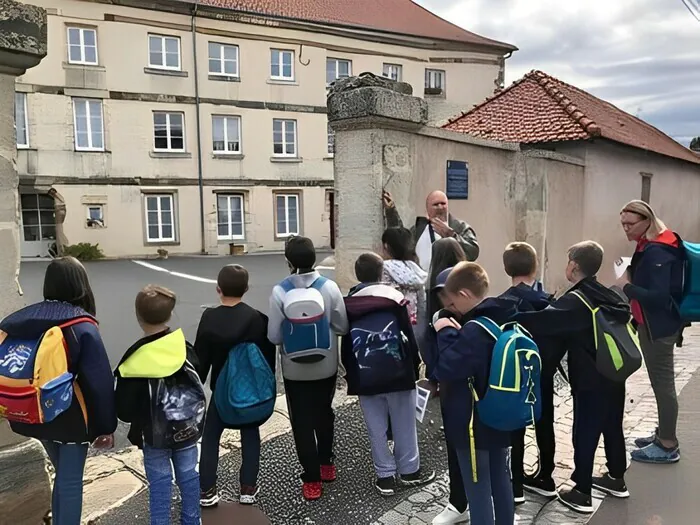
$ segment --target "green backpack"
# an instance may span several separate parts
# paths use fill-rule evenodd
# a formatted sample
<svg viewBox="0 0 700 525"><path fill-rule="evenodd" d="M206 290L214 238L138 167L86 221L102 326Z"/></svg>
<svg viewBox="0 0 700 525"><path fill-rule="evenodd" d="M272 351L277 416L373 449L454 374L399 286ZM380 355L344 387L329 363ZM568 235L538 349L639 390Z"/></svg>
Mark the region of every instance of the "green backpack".
<svg viewBox="0 0 700 525"><path fill-rule="evenodd" d="M571 293L582 301L591 312L593 319L594 338L596 351L596 366L598 371L609 380L622 383L642 366L642 356L637 332L630 321L623 323L608 316L605 311L599 308L593 308L584 295L577 290Z"/></svg>

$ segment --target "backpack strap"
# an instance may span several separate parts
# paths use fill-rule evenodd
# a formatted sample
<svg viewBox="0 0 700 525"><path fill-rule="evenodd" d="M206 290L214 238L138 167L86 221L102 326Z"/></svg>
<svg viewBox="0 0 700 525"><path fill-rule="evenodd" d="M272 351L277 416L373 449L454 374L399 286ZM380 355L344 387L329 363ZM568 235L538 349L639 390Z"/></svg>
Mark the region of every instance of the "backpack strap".
<svg viewBox="0 0 700 525"><path fill-rule="evenodd" d="M327 280L324 276L320 276L311 284L310 288L313 288L320 292L324 285L326 284Z"/></svg>
<svg viewBox="0 0 700 525"><path fill-rule="evenodd" d="M468 322L476 324L481 327L493 337L497 341L502 333L501 329L494 321L489 318L485 317L478 317Z"/></svg>
<svg viewBox="0 0 700 525"><path fill-rule="evenodd" d="M285 293L287 293L296 288L290 277L287 277L281 282L279 286L282 288Z"/></svg>
<svg viewBox="0 0 700 525"><path fill-rule="evenodd" d="M281 282L279 286L287 293L298 287L292 282L291 277L287 277ZM319 276L307 288L314 288L320 292L322 287L324 286L327 280L324 276Z"/></svg>
<svg viewBox="0 0 700 525"><path fill-rule="evenodd" d="M85 323L89 323L96 326L98 325L97 321L91 317L83 316L84 317L79 317L66 322L62 324L58 325L58 328L63 329L71 327L80 324Z"/></svg>
<svg viewBox="0 0 700 525"><path fill-rule="evenodd" d="M585 297L580 291L576 290L570 293L573 295L583 302L586 307L593 313L595 314L594 309Z"/></svg>

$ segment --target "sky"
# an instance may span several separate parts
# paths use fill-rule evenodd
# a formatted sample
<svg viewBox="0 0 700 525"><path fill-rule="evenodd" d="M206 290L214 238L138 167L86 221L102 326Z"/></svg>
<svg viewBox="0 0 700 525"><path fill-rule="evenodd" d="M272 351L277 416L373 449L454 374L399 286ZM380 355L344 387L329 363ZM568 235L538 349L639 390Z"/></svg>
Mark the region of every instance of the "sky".
<svg viewBox="0 0 700 525"><path fill-rule="evenodd" d="M681 0L413 0L451 22L480 35L516 45L519 49L506 63L506 86L534 68L592 93L645 120L687 146L692 137L700 136L700 22L693 17Z"/></svg>

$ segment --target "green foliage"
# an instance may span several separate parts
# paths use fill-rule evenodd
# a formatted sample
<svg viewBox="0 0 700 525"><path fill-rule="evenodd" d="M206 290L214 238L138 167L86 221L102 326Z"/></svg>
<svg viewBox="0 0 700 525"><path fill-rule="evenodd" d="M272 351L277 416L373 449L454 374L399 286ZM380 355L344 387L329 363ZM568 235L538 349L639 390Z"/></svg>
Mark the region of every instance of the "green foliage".
<svg viewBox="0 0 700 525"><path fill-rule="evenodd" d="M81 261L92 261L104 258L104 254L98 244L84 243L78 243L78 244L66 246L64 248L64 256L72 256Z"/></svg>

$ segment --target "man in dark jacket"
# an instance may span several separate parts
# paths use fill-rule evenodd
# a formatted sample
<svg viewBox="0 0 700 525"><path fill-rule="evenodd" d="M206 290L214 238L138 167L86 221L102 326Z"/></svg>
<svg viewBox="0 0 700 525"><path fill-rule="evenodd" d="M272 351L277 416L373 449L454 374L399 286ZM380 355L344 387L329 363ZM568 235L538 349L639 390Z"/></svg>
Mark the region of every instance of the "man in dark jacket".
<svg viewBox="0 0 700 525"><path fill-rule="evenodd" d="M427 217L417 216L415 225L410 228L416 248L416 252L418 256L420 265L424 270L429 271L432 255L432 243L441 238L453 237L461 244L468 261L475 261L479 255L479 247L474 229L467 223L457 219L450 215L448 209L448 200L446 194L441 191L434 191L426 198L426 211ZM383 198L387 227L402 227L403 223L390 193L384 191Z"/></svg>

